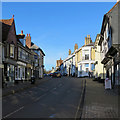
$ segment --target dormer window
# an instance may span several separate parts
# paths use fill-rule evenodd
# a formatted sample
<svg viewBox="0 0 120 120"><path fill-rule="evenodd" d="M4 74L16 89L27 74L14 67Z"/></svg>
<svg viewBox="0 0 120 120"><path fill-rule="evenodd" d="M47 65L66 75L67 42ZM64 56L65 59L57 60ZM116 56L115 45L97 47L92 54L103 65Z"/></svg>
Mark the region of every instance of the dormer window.
<svg viewBox="0 0 120 120"><path fill-rule="evenodd" d="M10 44L10 57L14 58L14 45L12 44Z"/></svg>

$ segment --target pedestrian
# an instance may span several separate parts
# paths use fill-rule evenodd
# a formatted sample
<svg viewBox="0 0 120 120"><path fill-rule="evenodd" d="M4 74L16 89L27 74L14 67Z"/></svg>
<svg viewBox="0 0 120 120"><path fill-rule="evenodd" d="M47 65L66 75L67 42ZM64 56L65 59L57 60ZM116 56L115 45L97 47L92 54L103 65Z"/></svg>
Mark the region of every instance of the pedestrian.
<svg viewBox="0 0 120 120"><path fill-rule="evenodd" d="M89 79L91 74L90 72L90 70L89 73L88 72L89 75Z"/></svg>

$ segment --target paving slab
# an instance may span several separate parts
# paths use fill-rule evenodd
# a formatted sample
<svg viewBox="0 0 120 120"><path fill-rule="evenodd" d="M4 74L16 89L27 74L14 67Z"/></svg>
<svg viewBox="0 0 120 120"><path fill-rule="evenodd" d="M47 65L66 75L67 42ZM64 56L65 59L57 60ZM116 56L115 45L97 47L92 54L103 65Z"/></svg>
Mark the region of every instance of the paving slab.
<svg viewBox="0 0 120 120"><path fill-rule="evenodd" d="M118 104L119 106L118 102L119 100L118 97L119 99L118 91L116 90L110 89L112 90L105 90L104 86L103 84L96 81L93 81L93 79L87 78L86 81L86 91L84 105L82 114L82 118L118 118L119 116L118 111L119 113L118 108L119 110Z"/></svg>

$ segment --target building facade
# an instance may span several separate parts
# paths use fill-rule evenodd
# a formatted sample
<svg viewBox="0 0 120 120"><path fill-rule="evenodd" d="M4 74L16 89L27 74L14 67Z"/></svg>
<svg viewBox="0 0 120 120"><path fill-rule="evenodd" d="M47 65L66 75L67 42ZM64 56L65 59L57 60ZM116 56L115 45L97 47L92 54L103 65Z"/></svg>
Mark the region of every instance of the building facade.
<svg viewBox="0 0 120 120"><path fill-rule="evenodd" d="M21 33L22 34L16 35L16 30L15 25L14 16L10 19L4 19L0 20L0 22L2 26L2 39L0 42L0 72L2 80L3 86L6 85L6 84L11 86L12 85L16 82L26 80L31 80L31 76L33 76L33 73L36 73L35 70L38 70L38 78L42 78L43 77L44 59L45 54L44 53L40 48L36 49L33 50L32 47L31 38L30 34L25 37L25 33L24 35L22 30ZM27 42L29 42L30 40L30 47L29 47ZM36 57L37 55L37 59L36 61ZM36 64L36 68L35 66Z"/></svg>
<svg viewBox="0 0 120 120"><path fill-rule="evenodd" d="M3 53L2 57L2 61L4 65L3 72L3 83L12 84L14 83L15 79L15 68L17 65L17 42L16 31L15 27L14 16L10 19L4 19L0 20L0 21L2 25L2 53L3 51L2 55Z"/></svg>
<svg viewBox="0 0 120 120"><path fill-rule="evenodd" d="M105 71L105 79L106 77L109 78L111 80L112 86L113 88L116 85L120 85L120 32L119 34L120 30L120 22L119 24L120 18L120 1L118 1L113 7L113 8L104 15L103 20L101 31L101 37L99 42L101 53L102 51L101 55L102 61L100 62L104 65Z"/></svg>
<svg viewBox="0 0 120 120"><path fill-rule="evenodd" d="M30 34L28 35L27 33L26 40L26 44L29 49L32 49L30 50L36 53L36 56L35 53L33 59L34 57L34 64L33 62L34 66L34 70L33 73L36 78L43 78L44 74L43 76L44 68L44 57L45 55L41 48L40 48L35 44L32 42L31 43L31 38Z"/></svg>
<svg viewBox="0 0 120 120"><path fill-rule="evenodd" d="M91 76L92 78L93 74L93 70L95 69L94 65L95 61L95 55L94 44L91 39L90 35L87 35L86 39L85 37L85 45L83 46L82 47L79 51L78 54L79 54L78 69L78 77L80 77Z"/></svg>
<svg viewBox="0 0 120 120"><path fill-rule="evenodd" d="M97 34L95 41L94 47L95 51L95 67L94 74L95 78L101 77L99 78L104 79L105 74L104 76L105 73L104 72L104 67L102 63L101 62L101 58L102 60L101 55L100 46L98 44L100 40L100 34Z"/></svg>
<svg viewBox="0 0 120 120"><path fill-rule="evenodd" d="M31 62L31 55L32 57L31 50L26 46L26 42L25 35L24 36L23 31L21 31L21 34L17 35L17 67L15 69L15 80L30 80L31 78L31 71L32 67Z"/></svg>

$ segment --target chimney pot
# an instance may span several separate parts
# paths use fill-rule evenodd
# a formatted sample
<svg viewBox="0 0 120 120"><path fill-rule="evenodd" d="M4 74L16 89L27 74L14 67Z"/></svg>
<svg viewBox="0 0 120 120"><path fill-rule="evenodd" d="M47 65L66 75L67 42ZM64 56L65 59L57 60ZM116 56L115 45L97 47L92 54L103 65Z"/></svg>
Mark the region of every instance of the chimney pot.
<svg viewBox="0 0 120 120"><path fill-rule="evenodd" d="M23 34L23 30L21 30L21 34Z"/></svg>
<svg viewBox="0 0 120 120"><path fill-rule="evenodd" d="M28 37L28 34L27 35Z"/></svg>
<svg viewBox="0 0 120 120"><path fill-rule="evenodd" d="M14 15L11 17L14 18Z"/></svg>
<svg viewBox="0 0 120 120"><path fill-rule="evenodd" d="M29 35L30 37L30 34Z"/></svg>

